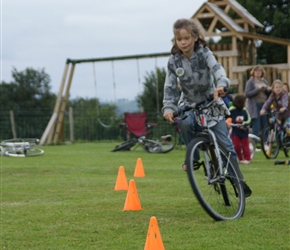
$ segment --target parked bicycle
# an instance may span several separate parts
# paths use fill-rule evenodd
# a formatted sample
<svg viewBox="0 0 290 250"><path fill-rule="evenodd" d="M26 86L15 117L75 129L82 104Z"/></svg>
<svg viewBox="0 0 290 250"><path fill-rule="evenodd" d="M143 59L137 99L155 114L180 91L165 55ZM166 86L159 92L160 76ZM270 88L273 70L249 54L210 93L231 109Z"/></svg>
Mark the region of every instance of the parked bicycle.
<svg viewBox="0 0 290 250"><path fill-rule="evenodd" d="M280 149L283 149L284 153L286 157L289 157L290 143L290 137L288 136L287 135L286 130L284 126L284 122L283 122L276 117L279 112L280 111L273 110L267 114L271 115L270 116L268 125L265 126L262 131L261 136L261 145L262 151L267 159L273 159L277 158Z"/></svg>
<svg viewBox="0 0 290 250"><path fill-rule="evenodd" d="M245 197L250 194L245 193L248 187L244 181L238 163L231 154L226 149L222 142L218 141L208 122L208 118L206 112L209 108L215 105L220 105L213 101L208 101L208 103L204 102L187 106L179 111L179 119L185 119L186 113L184 112L193 109L195 120L201 127L202 132L196 132L194 138L187 147L186 162L188 163L187 168L187 172L190 184L196 197L203 208L210 216L216 220L230 220L239 218L243 215L245 208ZM199 162L201 166L199 170L196 170L195 164L194 153L198 149L200 156Z"/></svg>
<svg viewBox="0 0 290 250"><path fill-rule="evenodd" d="M37 147L38 143L39 143L39 139L35 138L27 138L25 139L21 138L17 138L15 139L3 140L0 145L0 150L2 155L4 156L19 157L38 156L43 154L45 151Z"/></svg>
<svg viewBox="0 0 290 250"><path fill-rule="evenodd" d="M135 137L125 141L119 145L115 147L112 151L113 152L130 150L133 146L134 147L134 151L138 146L142 146L144 150L148 152L149 153L165 153L169 152L174 149L174 145L172 142L172 137L171 135L167 135L165 136L161 136L160 141L156 141L151 139L148 139L144 136L139 137L137 138Z"/></svg>

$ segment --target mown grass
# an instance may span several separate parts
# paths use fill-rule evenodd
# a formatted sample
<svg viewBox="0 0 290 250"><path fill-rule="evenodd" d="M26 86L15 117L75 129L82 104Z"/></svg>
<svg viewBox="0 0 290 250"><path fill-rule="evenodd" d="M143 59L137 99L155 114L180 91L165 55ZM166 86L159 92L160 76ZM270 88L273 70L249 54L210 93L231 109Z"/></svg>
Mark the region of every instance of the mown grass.
<svg viewBox="0 0 290 250"><path fill-rule="evenodd" d="M42 157L18 158L1 157L1 249L17 250L26 249L93 249L110 250L115 249L136 250L144 248L150 218L156 215L165 250L207 249L290 249L290 195L289 166L281 165L275 166L271 160L266 160L261 151L257 153L252 164L240 166L254 194L247 199L246 210L243 218L234 221L216 222L205 213L193 195L185 172L181 170L185 149L177 149L167 154L149 154L139 149L129 152L109 152L117 144L110 142L101 143L81 143L63 146L44 146L45 153ZM136 184L142 208L142 211L123 211L127 191L114 191L119 166L124 166L127 180L134 179ZM142 160L146 176L142 178L134 178L134 170L139 156ZM283 152L280 152L279 159L285 159Z"/></svg>

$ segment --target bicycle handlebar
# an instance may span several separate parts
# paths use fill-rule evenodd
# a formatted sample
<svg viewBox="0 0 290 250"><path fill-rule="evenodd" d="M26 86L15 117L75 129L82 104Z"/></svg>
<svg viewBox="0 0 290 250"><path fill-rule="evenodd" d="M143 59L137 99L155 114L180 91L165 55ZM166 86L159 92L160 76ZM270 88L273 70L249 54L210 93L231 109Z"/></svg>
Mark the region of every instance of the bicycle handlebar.
<svg viewBox="0 0 290 250"><path fill-rule="evenodd" d="M188 104L182 105L179 109L177 114L175 114L175 118L177 116L181 116L183 114L187 111L188 111L192 109L197 109L201 110L209 108L212 104L213 106L214 100L213 101L214 96L212 95L210 95L207 99L201 102L197 103ZM227 92L227 87L224 87L224 92ZM206 103L207 102L208 102L205 106L201 107L202 104Z"/></svg>

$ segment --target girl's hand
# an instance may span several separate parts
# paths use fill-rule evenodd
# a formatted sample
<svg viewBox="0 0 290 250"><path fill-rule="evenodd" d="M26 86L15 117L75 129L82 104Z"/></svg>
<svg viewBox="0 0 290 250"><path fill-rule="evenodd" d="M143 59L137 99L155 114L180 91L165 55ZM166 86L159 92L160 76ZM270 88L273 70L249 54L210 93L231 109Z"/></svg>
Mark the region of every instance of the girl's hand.
<svg viewBox="0 0 290 250"><path fill-rule="evenodd" d="M260 112L260 115L264 115L265 114L265 110L262 109Z"/></svg>
<svg viewBox="0 0 290 250"><path fill-rule="evenodd" d="M171 111L167 112L167 113L163 115L163 118L171 123L174 123L174 118L173 120L174 116L172 111Z"/></svg>
<svg viewBox="0 0 290 250"><path fill-rule="evenodd" d="M284 107L282 108L280 108L279 112L282 113L287 109Z"/></svg>
<svg viewBox="0 0 290 250"><path fill-rule="evenodd" d="M219 95L224 95L227 93L224 91L224 87L217 87L214 91L214 101L217 102L218 100Z"/></svg>

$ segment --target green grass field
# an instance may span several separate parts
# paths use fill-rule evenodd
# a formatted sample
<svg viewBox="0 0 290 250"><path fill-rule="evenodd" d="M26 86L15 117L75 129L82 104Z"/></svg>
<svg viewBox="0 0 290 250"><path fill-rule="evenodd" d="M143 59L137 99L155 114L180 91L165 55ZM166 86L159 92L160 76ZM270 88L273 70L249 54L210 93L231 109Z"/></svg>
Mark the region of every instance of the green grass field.
<svg viewBox="0 0 290 250"><path fill-rule="evenodd" d="M88 249L113 250L117 249L128 250L144 249L150 218L156 216L165 250L220 249L290 249L290 166L280 165L275 166L272 160L266 160L262 152L257 153L253 162L249 165L240 165L247 182L253 190L252 196L247 199L245 214L240 220L217 222L207 215L194 197L185 172L181 170L185 149L178 148L167 154L149 154L139 149L129 152L110 152L117 143L103 142L101 143L79 143L71 145L44 146L45 154L37 157L13 158L0 156L1 170L1 249L17 250L26 249L40 250L45 249L57 250ZM123 211L127 192L114 190L119 166L124 166L128 182L134 178L142 207L142 211ZM146 177L138 178L133 177L137 158L141 157ZM277 159L285 159L282 150Z"/></svg>

